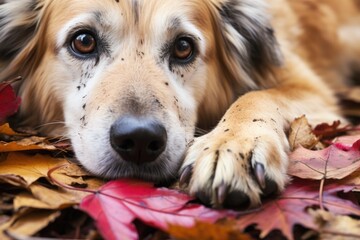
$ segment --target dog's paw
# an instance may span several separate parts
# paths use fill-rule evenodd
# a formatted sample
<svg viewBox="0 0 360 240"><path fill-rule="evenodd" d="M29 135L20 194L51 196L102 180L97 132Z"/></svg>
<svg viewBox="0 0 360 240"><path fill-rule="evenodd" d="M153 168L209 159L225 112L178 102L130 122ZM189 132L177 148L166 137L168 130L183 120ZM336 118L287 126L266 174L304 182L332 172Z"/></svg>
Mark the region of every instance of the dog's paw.
<svg viewBox="0 0 360 240"><path fill-rule="evenodd" d="M279 133L276 128L264 126L268 124L257 125L252 123L248 126L238 127L234 130L228 129L224 126L219 126L209 133L196 139L191 147L190 147L180 172L180 185L188 184L188 189L191 195L195 196L200 199L203 203L219 208L223 207L228 208L235 209L247 207L255 207L261 203L261 198L280 192L283 190L288 178L286 174L288 163L287 153L288 145L286 137L283 131Z"/></svg>

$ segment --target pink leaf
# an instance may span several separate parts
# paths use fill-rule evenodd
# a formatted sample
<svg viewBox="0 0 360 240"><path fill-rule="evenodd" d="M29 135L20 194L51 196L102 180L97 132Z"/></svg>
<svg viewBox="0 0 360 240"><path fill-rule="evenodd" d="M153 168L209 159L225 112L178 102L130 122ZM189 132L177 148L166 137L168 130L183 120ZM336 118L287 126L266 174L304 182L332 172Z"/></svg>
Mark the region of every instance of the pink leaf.
<svg viewBox="0 0 360 240"><path fill-rule="evenodd" d="M309 179L314 179L319 180L324 178L329 179L340 179L344 178L360 168L360 136L356 136L358 140L349 145L348 141L344 143L340 142L337 142L325 149L318 151L307 150L307 149L300 147L290 154L290 159L289 174L300 178Z"/></svg>

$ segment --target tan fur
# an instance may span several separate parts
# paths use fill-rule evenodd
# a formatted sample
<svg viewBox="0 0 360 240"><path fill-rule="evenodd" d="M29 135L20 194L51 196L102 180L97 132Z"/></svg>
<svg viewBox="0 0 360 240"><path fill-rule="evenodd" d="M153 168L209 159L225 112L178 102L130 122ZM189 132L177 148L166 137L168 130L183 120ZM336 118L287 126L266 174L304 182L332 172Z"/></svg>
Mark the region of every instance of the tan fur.
<svg viewBox="0 0 360 240"><path fill-rule="evenodd" d="M352 0L267 0L186 0L182 1L142 0L89 0L85 1L55 0L38 0L36 13L25 8L22 1L10 1L0 6L0 15L11 23L3 23L0 45L19 26L27 25L35 27L34 33L26 35L26 42L19 41L17 53L0 59L2 66L0 82L20 74L25 80L17 87L23 101L18 118L19 124L36 127L44 134L65 134L71 138L80 162L94 174L109 177L135 176L156 181L174 177L186 152L186 156L180 172L191 169L189 192L194 195L202 194L212 205L219 206L228 202L218 195L224 185L228 196L239 191L247 197L251 206L259 204L267 190L260 187L253 170L259 162L264 167L266 184L275 183L277 191L283 190L288 179L286 172L288 164L287 154L289 149L286 133L290 123L296 117L305 114L312 124L341 119L334 93L346 84L353 68L359 64L360 23L358 1ZM108 146L108 134L103 134L116 119L127 114L154 117L164 124L171 139L165 152L155 165L142 169L124 163L113 169L114 153ZM99 62L86 70L90 77L80 81L79 86L69 84L77 81L82 64L68 56L61 40L71 26L70 21L85 13L89 14L97 12L99 19L90 19L92 25L98 24L109 37L111 52L101 58ZM198 40L200 48L196 62L187 69L179 67L174 70L165 69L158 57L161 41L182 33L188 29L176 30L176 19L199 35ZM208 130L217 126L207 134L195 139L187 151L187 146L192 142L195 126ZM103 151L98 157L106 160L96 159L88 162L87 157ZM20 17L11 19L9 11L17 11ZM235 13L230 5L235 4L242 14ZM276 39L272 39L271 26L274 30ZM0 53L8 51L0 47ZM78 70L72 67L78 63ZM102 162L97 166L94 161ZM168 22L175 19L175 23Z"/></svg>

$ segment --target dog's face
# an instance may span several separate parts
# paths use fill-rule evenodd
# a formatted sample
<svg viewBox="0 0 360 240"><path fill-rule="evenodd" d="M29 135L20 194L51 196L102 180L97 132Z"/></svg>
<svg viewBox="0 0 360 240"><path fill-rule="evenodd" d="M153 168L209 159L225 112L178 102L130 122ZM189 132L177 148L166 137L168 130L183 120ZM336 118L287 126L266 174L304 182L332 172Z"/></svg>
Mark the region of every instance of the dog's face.
<svg viewBox="0 0 360 240"><path fill-rule="evenodd" d="M63 99L63 112L68 134L72 141L77 157L85 167L92 172L106 177L137 176L148 179L158 180L175 176L187 145L192 139L196 117L197 104L203 97L206 80L206 45L209 41L194 18L193 8L181 1L142 1L81 1L53 2L52 15L48 22L49 29L47 38L55 45L49 51L51 62L45 71L54 73L52 80L60 83L55 94Z"/></svg>
<svg viewBox="0 0 360 240"><path fill-rule="evenodd" d="M218 2L191 0L174 1L164 0L90 0L82 1L60 0L28 0L5 3L0 10L0 27L4 30L0 37L2 44L18 28L23 30L22 40L0 47L0 51L6 66L4 76L16 73L16 68L25 78L19 89L24 102L20 114L28 123L40 125L63 120L66 134L71 140L77 157L83 166L94 174L110 178L132 176L158 181L175 177L188 144L192 141L198 118L206 125L217 120L233 100L235 91L244 91L256 85L255 76L259 75L262 69L277 59L273 46L274 42L265 18L256 19L258 29L246 29L254 28L246 17L250 13L261 15L260 1L240 5L243 1L232 1ZM25 24L8 17L10 10L21 10L22 18L33 19ZM243 13L244 27L234 22L239 13ZM61 129L45 125L42 131L49 133ZM263 42L259 38L262 32L269 34L269 41ZM39 117L30 116L35 111ZM230 7L238 8L235 13ZM255 68L250 65L259 63ZM257 56L252 56L254 49Z"/></svg>

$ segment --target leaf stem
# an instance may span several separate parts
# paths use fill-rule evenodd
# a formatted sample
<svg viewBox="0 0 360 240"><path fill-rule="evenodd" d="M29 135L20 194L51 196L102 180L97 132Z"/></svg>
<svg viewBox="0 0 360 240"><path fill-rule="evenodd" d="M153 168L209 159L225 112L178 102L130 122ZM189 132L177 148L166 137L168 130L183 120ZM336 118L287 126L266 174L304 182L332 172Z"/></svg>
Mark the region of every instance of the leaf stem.
<svg viewBox="0 0 360 240"><path fill-rule="evenodd" d="M323 199L324 188L325 180L325 175L324 178L323 177L320 183L319 194L319 205L321 210L324 210Z"/></svg>
<svg viewBox="0 0 360 240"><path fill-rule="evenodd" d="M321 210L324 210L323 201L324 187L327 176L328 165L330 156L332 154L331 149L330 151L325 162L323 178L321 179L319 191L319 205Z"/></svg>

